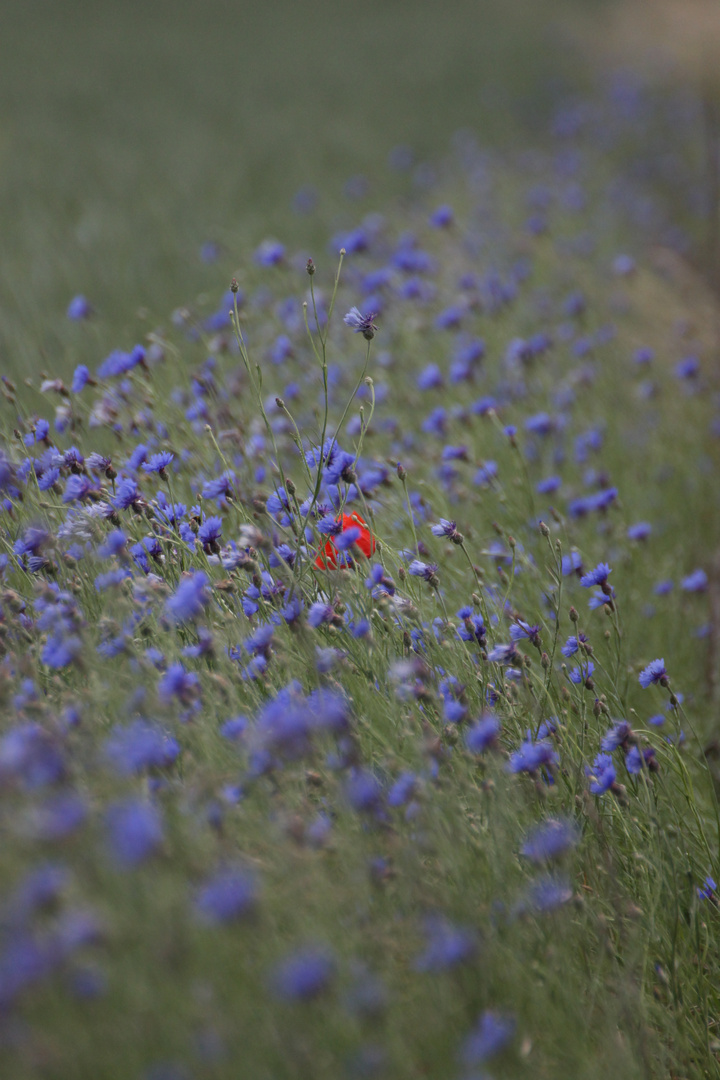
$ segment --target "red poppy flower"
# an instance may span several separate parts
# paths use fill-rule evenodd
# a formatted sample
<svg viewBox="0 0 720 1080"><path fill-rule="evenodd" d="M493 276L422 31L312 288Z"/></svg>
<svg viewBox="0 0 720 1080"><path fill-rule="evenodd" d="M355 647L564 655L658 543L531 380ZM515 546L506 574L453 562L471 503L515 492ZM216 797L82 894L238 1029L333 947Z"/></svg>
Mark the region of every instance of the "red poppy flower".
<svg viewBox="0 0 720 1080"><path fill-rule="evenodd" d="M315 566L319 569L337 568L338 547L336 547L336 541L349 530L360 530L352 546L356 546L368 559L375 550L375 540L366 523L356 511L351 514L344 514L337 521L341 522L342 527L338 537L328 539L317 555L315 561ZM341 568L347 568L346 562Z"/></svg>

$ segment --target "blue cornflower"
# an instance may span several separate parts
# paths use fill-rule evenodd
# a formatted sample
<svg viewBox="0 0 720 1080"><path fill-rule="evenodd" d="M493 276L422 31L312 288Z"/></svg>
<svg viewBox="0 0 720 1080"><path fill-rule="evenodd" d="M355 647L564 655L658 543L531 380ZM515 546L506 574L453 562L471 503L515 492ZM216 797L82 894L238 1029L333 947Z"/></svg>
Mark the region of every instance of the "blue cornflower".
<svg viewBox="0 0 720 1080"><path fill-rule="evenodd" d="M448 228L454 223L454 213L452 208L448 204L444 204L436 208L429 218L429 224L435 228Z"/></svg>
<svg viewBox="0 0 720 1080"><path fill-rule="evenodd" d="M559 819L551 818L542 823L531 831L520 850L523 855L538 863L557 859L576 846L579 840L579 830L575 822L567 818Z"/></svg>
<svg viewBox="0 0 720 1080"><path fill-rule="evenodd" d="M577 685L586 684L590 680L594 670L594 663L588 660L585 666L575 667L568 672L568 677L573 684Z"/></svg>
<svg viewBox="0 0 720 1080"><path fill-rule="evenodd" d="M633 734L630 724L625 720L614 721L613 725L601 740L601 750L607 753L611 753L619 747L625 748L631 735Z"/></svg>
<svg viewBox="0 0 720 1080"><path fill-rule="evenodd" d="M382 788L380 783L373 773L365 769L355 767L351 772L345 784L345 793L348 801L354 810L367 813L377 811L380 807L382 799Z"/></svg>
<svg viewBox="0 0 720 1080"><path fill-rule="evenodd" d="M435 973L449 969L469 959L474 955L477 945L475 934L469 929L455 926L448 919L436 916L425 919L426 946L413 965L417 971Z"/></svg>
<svg viewBox="0 0 720 1080"><path fill-rule="evenodd" d="M226 922L252 914L256 906L258 892L256 876L247 870L239 867L225 867L214 874L199 891L194 904L202 918L212 922Z"/></svg>
<svg viewBox="0 0 720 1080"><path fill-rule="evenodd" d="M60 470L54 466L45 470L38 479L38 486L41 491L46 491L55 487L60 478Z"/></svg>
<svg viewBox="0 0 720 1080"><path fill-rule="evenodd" d="M71 386L71 391L76 394L81 392L87 384L93 385L94 381L91 377L89 369L86 365L82 364L76 367L73 376L73 380Z"/></svg>
<svg viewBox="0 0 720 1080"><path fill-rule="evenodd" d="M608 577L612 570L607 564L602 563L582 576L579 583L584 587L589 588L596 586L600 586L604 589L607 583Z"/></svg>
<svg viewBox="0 0 720 1080"><path fill-rule="evenodd" d="M669 681L664 662L664 659L655 659L639 674L639 681L642 688L647 688L652 684L657 683L663 686L667 686Z"/></svg>
<svg viewBox="0 0 720 1080"><path fill-rule="evenodd" d="M180 747L176 740L167 734L157 725L144 720L138 720L125 727L116 726L109 739L105 743L104 751L107 758L118 772L126 774L139 773L146 769L165 768L173 764L180 752Z"/></svg>
<svg viewBox="0 0 720 1080"><path fill-rule="evenodd" d="M80 294L73 297L68 306L66 313L67 318L73 321L81 321L87 319L92 315L93 311L91 304L84 295Z"/></svg>
<svg viewBox="0 0 720 1080"><path fill-rule="evenodd" d="M418 785L418 777L413 773L408 771L401 774L397 781L393 784L388 793L387 799L388 805L395 807L404 806L413 799L417 791Z"/></svg>
<svg viewBox="0 0 720 1080"><path fill-rule="evenodd" d="M218 541L222 533L222 518L218 517L209 517L199 527L197 537L202 544L205 553L217 553L219 549Z"/></svg>
<svg viewBox="0 0 720 1080"><path fill-rule="evenodd" d="M432 363L425 368L418 376L416 382L417 388L422 391L438 389L442 387L444 382L442 373L437 364Z"/></svg>
<svg viewBox="0 0 720 1080"><path fill-rule="evenodd" d="M496 716L487 713L467 729L465 735L465 744L470 752L476 754L483 753L496 745L500 731L500 723Z"/></svg>
<svg viewBox="0 0 720 1080"><path fill-rule="evenodd" d="M359 311L357 307L353 307L344 317L345 324L353 329L355 333L362 333L366 340L370 341L374 336L378 328L374 323L375 313L371 313L364 315Z"/></svg>
<svg viewBox="0 0 720 1080"><path fill-rule="evenodd" d="M182 622L197 619L202 613L209 600L207 589L209 582L207 575L201 571L197 571L190 576L182 579L175 593L169 599L166 604L166 613L173 622Z"/></svg>
<svg viewBox="0 0 720 1080"><path fill-rule="evenodd" d="M325 623L329 623L335 619L336 615L333 607L319 600L311 605L308 611L308 624L313 628L317 628Z"/></svg>
<svg viewBox="0 0 720 1080"><path fill-rule="evenodd" d="M571 553L562 557L562 574L566 576L574 572L580 571L582 567L582 560L578 551L571 551Z"/></svg>
<svg viewBox="0 0 720 1080"><path fill-rule="evenodd" d="M72 635L64 635L58 633L48 638L41 654L41 661L49 667L56 669L66 667L78 658L82 650L82 643L79 637Z"/></svg>
<svg viewBox="0 0 720 1080"><path fill-rule="evenodd" d="M509 631L511 640L515 642L522 640L529 640L532 645L539 646L540 642L540 625L531 625L518 618L510 627Z"/></svg>
<svg viewBox="0 0 720 1080"><path fill-rule="evenodd" d="M647 522L640 522L628 527L627 533L628 539L638 541L644 541L649 537L652 531L652 526Z"/></svg>
<svg viewBox="0 0 720 1080"><path fill-rule="evenodd" d="M437 584L437 576L438 564L426 564L417 559L413 559L408 566L408 573L413 576L421 577L432 585Z"/></svg>
<svg viewBox="0 0 720 1080"><path fill-rule="evenodd" d="M717 900L716 894L717 884L711 876L707 876L704 880L703 888L698 887L697 892L698 898L701 899L716 902Z"/></svg>
<svg viewBox="0 0 720 1080"><path fill-rule="evenodd" d="M527 903L530 907L539 912L547 912L561 906L571 900L573 895L572 888L567 878L549 874L538 879L530 887L527 894Z"/></svg>
<svg viewBox="0 0 720 1080"><path fill-rule="evenodd" d="M182 663L176 662L170 665L158 684L158 693L162 701L168 703L176 696L183 704L195 699L199 692L199 682L198 675L193 672L186 672Z"/></svg>
<svg viewBox="0 0 720 1080"><path fill-rule="evenodd" d="M540 494L551 494L557 491L562 486L562 479L558 476L554 475L540 481L536 485L536 491Z"/></svg>
<svg viewBox="0 0 720 1080"><path fill-rule="evenodd" d="M560 650L564 656L568 658L574 655L582 645L586 643L588 639L586 635L581 633L576 636L570 636Z"/></svg>
<svg viewBox="0 0 720 1080"><path fill-rule="evenodd" d="M528 740L516 751L512 754L506 767L508 771L513 773L524 772L533 773L542 767L552 766L559 763L559 758L551 743L543 740L536 743Z"/></svg>
<svg viewBox="0 0 720 1080"><path fill-rule="evenodd" d="M283 244L276 240L272 239L265 239L255 251L254 258L259 265L267 267L280 265L284 259L285 255L285 248Z"/></svg>
<svg viewBox="0 0 720 1080"><path fill-rule="evenodd" d="M500 1014L491 1010L486 1010L479 1018L474 1028L464 1042L461 1051L461 1060L465 1065L470 1066L480 1064L495 1056L507 1047L512 1040L515 1030L515 1021L513 1017Z"/></svg>
<svg viewBox="0 0 720 1080"><path fill-rule="evenodd" d="M593 766L585 766L585 772L590 781L590 792L596 795L602 795L614 785L616 780L616 772L614 764L610 755L606 753L601 753L596 756Z"/></svg>
<svg viewBox="0 0 720 1080"><path fill-rule="evenodd" d="M708 582L708 578L706 572L702 569L697 569L682 579L680 584L682 589L689 592L702 592L707 588Z"/></svg>
<svg viewBox="0 0 720 1080"><path fill-rule="evenodd" d="M108 837L108 845L112 854L122 866L133 866L143 861L156 851L162 842L163 836L162 822L158 808L153 805L134 798L110 804L105 818Z"/></svg>
<svg viewBox="0 0 720 1080"><path fill-rule="evenodd" d="M79 474L73 474L67 480L62 499L63 503L79 502L84 501L97 491L96 485L90 478L85 475Z"/></svg>
<svg viewBox="0 0 720 1080"><path fill-rule="evenodd" d="M132 477L127 477L120 480L118 484L115 497L111 500L113 506L117 509L126 509L132 506L134 509L142 500L142 496L138 488L137 482Z"/></svg>
<svg viewBox="0 0 720 1080"><path fill-rule="evenodd" d="M440 523L430 525L431 532L437 537L444 537L455 543L459 544L463 542L463 538L456 528L456 521L440 518Z"/></svg>
<svg viewBox="0 0 720 1080"><path fill-rule="evenodd" d="M167 451L163 451L153 455L146 461L142 463L142 469L147 472L157 472L161 478L165 478L166 470L174 458L174 453Z"/></svg>
<svg viewBox="0 0 720 1080"><path fill-rule="evenodd" d="M335 974L335 963L331 954L325 948L307 947L290 955L275 967L271 981L272 988L277 996L286 1001L310 1000L316 998L329 987Z"/></svg>

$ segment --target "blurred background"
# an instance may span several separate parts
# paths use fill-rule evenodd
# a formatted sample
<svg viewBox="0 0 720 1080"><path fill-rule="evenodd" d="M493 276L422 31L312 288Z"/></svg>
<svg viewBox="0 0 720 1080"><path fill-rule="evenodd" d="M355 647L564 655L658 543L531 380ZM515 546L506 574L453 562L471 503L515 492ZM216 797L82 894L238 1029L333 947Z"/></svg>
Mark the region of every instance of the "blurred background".
<svg viewBox="0 0 720 1080"><path fill-rule="evenodd" d="M141 331L136 312L156 320L206 288L216 289L268 234L302 246L326 245L328 230L428 183L432 166L449 150L454 133L468 128L487 146L539 142L556 102L587 85L586 60L569 29L576 14L597 12L603 0L455 0L368 0L360 6L347 0L269 0L262 4L225 0L75 1L29 0L5 9L0 57L0 218L3 238L0 271L0 367L15 373L68 367L57 354L68 346L65 312L71 297L83 292L96 308L97 351L131 344Z"/></svg>
<svg viewBox="0 0 720 1080"><path fill-rule="evenodd" d="M458 132L471 131L483 147L520 149L542 145L558 105L581 99L616 66L647 79L659 70L689 84L702 66L704 86L716 78L720 24L717 0L447 0L330 0L202 1L25 0L4 10L0 60L0 369L5 372L68 371L81 345L101 357L109 348L130 346L154 322L206 289L217 293L263 238L273 236L316 255L325 252L329 233L428 186ZM78 293L86 294L98 314L90 329L67 326L67 303ZM683 131L703 118L686 110L674 128Z"/></svg>

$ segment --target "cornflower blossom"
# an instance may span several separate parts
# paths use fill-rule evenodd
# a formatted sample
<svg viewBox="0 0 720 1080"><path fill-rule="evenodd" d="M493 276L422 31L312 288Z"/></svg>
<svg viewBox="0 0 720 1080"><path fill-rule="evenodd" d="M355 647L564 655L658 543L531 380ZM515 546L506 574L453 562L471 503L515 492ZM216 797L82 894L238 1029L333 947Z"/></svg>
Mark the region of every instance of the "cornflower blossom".
<svg viewBox="0 0 720 1080"><path fill-rule="evenodd" d="M464 1041L461 1051L461 1060L467 1067L480 1064L497 1055L507 1047L513 1038L515 1030L515 1019L511 1016L503 1015L487 1009L479 1018L474 1028Z"/></svg>
<svg viewBox="0 0 720 1080"><path fill-rule="evenodd" d="M445 519L441 518L439 523L430 526L431 532L437 537L446 538L458 545L463 543L464 537L457 529L455 521Z"/></svg>
<svg viewBox="0 0 720 1080"><path fill-rule="evenodd" d="M167 601L165 610L171 621L178 623L198 619L209 602L209 596L207 590L210 581L204 571L196 571L191 576L185 577L181 580L175 593Z"/></svg>
<svg viewBox="0 0 720 1080"><path fill-rule="evenodd" d="M602 563L582 576L579 583L586 588L591 588L595 586L600 586L606 595L610 595L610 587L608 584L608 577L612 570L607 564Z"/></svg>
<svg viewBox="0 0 720 1080"><path fill-rule="evenodd" d="M527 640L536 647L540 646L540 625L531 625L519 619L510 626L510 637L513 642L517 642L521 640Z"/></svg>
<svg viewBox="0 0 720 1080"><path fill-rule="evenodd" d="M497 743L500 731L500 723L496 716L487 713L467 729L465 735L465 744L470 753L480 754L494 747Z"/></svg>
<svg viewBox="0 0 720 1080"><path fill-rule="evenodd" d="M580 834L577 824L568 818L550 818L536 827L530 832L521 848L521 854L535 862L539 863L551 861L558 859L578 845Z"/></svg>
<svg viewBox="0 0 720 1080"><path fill-rule="evenodd" d="M202 920L213 923L226 923L252 914L256 908L258 896L257 880L254 874L244 868L228 866L221 869L211 876L198 891L195 900L195 907Z"/></svg>
<svg viewBox="0 0 720 1080"><path fill-rule="evenodd" d="M536 772L541 768L552 766L559 763L559 756L550 743L544 740L534 743L529 739L516 751L512 754L506 767L507 771L512 773L525 772L532 774Z"/></svg>
<svg viewBox="0 0 720 1080"><path fill-rule="evenodd" d="M324 948L306 947L291 954L277 965L271 978L271 986L276 996L283 1000L290 1001L312 1000L328 989L335 975L336 966L332 955Z"/></svg>
<svg viewBox="0 0 720 1080"><path fill-rule="evenodd" d="M425 919L426 945L424 951L417 958L414 964L415 970L422 972L436 973L450 969L472 958L476 951L477 945L475 934L468 928L455 926L448 920L442 917L435 916Z"/></svg>
<svg viewBox="0 0 720 1080"><path fill-rule="evenodd" d="M655 659L639 674L639 680L641 687L645 689L653 684L657 684L666 687L670 684L663 659Z"/></svg>
<svg viewBox="0 0 720 1080"><path fill-rule="evenodd" d="M126 867L133 867L147 859L159 848L163 839L163 828L159 810L154 805L135 798L129 799L111 804L105 816L109 851L120 865Z"/></svg>
<svg viewBox="0 0 720 1080"><path fill-rule="evenodd" d="M590 790L592 794L601 795L614 787L616 780L616 772L614 764L610 755L606 753L601 753L596 756L593 766L585 766L585 772L590 782Z"/></svg>
<svg viewBox="0 0 720 1080"><path fill-rule="evenodd" d="M142 463L142 469L146 472L157 472L163 480L166 476L166 470L174 459L174 453L167 451L163 451L153 455L146 461Z"/></svg>
<svg viewBox="0 0 720 1080"><path fill-rule="evenodd" d="M365 339L369 341L372 340L378 328L372 320L376 317L375 313L371 313L364 315L359 311L357 307L352 307L350 311L345 315L343 320L346 325L353 329L355 333L362 333Z"/></svg>
<svg viewBox="0 0 720 1080"><path fill-rule="evenodd" d="M413 559L408 566L408 573L412 576L420 577L432 585L437 584L437 576L438 564L426 564L417 559Z"/></svg>

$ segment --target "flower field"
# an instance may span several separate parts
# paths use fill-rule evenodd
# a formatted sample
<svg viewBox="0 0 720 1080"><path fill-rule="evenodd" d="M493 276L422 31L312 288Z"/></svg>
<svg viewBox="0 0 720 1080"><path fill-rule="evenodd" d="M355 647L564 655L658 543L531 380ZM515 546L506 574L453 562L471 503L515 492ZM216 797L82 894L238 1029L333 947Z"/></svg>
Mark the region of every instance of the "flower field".
<svg viewBox="0 0 720 1080"><path fill-rule="evenodd" d="M95 357L93 297L75 296L67 310L69 348L80 362L1 382L0 684L3 700L0 740L0 1040L4 1076L16 1080L288 1078L677 1077L716 1077L720 1059L718 921L718 637L716 589L718 381L713 294L680 254L680 224L623 152L647 122L640 103L616 100L558 114L550 149L500 156L464 135L450 160L409 199L366 212L312 253L275 237L238 256L232 282L218 276L214 295L184 302L141 341Z"/></svg>

